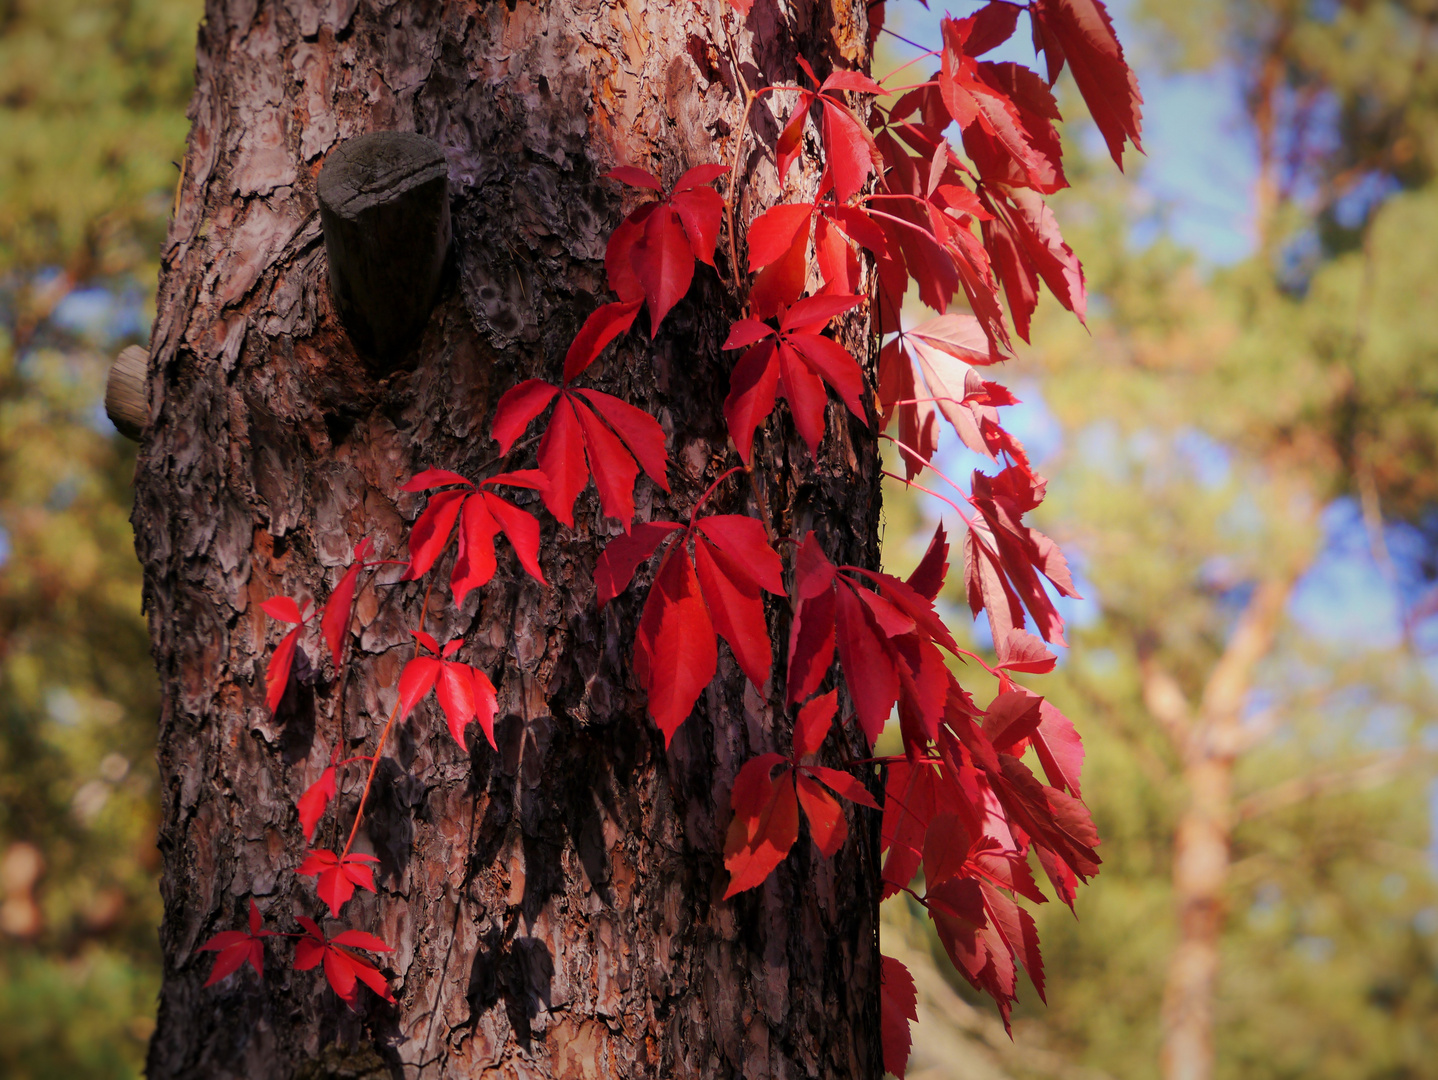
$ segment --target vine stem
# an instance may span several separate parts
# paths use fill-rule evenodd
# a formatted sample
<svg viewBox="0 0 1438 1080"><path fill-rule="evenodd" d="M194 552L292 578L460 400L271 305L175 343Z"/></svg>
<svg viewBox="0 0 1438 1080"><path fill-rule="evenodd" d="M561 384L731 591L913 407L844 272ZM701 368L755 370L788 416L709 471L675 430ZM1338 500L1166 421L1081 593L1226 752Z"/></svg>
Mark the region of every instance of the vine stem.
<svg viewBox="0 0 1438 1080"><path fill-rule="evenodd" d="M707 488L696 503L692 511L689 527L690 532L695 526L698 512L719 485L735 473L742 471L747 471L748 467L744 466L735 466L725 471Z"/></svg>
<svg viewBox="0 0 1438 1080"><path fill-rule="evenodd" d="M401 702L398 698L387 721L373 755L360 801L356 811L356 816L340 858L341 864L350 851L364 816L368 798L388 736L399 713ZM425 594L418 626L423 629L434 581L432 575Z"/></svg>
<svg viewBox="0 0 1438 1080"><path fill-rule="evenodd" d="M966 501L977 509L971 496L965 493L961 487L934 464L930 458L896 438L886 433L881 432L878 437L888 441L930 469ZM923 490L928 490L918 485L906 480L905 483ZM965 516L966 523L970 520Z"/></svg>
<svg viewBox="0 0 1438 1080"><path fill-rule="evenodd" d="M726 203L726 215L729 238L729 251L736 295L742 293L742 273L737 255L737 245L734 221L738 195L738 178L742 157L743 145L754 103L762 95L777 88L767 87L752 91L745 86L746 103L736 135L736 142L729 180L729 197ZM735 61L737 74L738 64L736 56ZM742 84L742 74L738 74Z"/></svg>
<svg viewBox="0 0 1438 1080"><path fill-rule="evenodd" d="M970 520L959 505L947 497L925 486L886 470L881 470L882 475L899 481L910 487L930 495L944 502L956 511L967 524L971 524Z"/></svg>
<svg viewBox="0 0 1438 1080"><path fill-rule="evenodd" d="M371 760L371 764L357 810L355 819L340 857L341 864L349 853L364 815L367 801L387 737L399 712L400 703L398 699L382 732L381 737Z"/></svg>

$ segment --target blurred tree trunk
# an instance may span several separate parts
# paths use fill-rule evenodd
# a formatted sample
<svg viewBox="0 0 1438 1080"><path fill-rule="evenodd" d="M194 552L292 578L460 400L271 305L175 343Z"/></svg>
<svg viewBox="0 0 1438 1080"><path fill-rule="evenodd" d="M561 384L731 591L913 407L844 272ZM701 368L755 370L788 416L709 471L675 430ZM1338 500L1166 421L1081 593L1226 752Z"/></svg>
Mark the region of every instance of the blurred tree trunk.
<svg viewBox="0 0 1438 1080"><path fill-rule="evenodd" d="M1224 651L1206 679L1197 715L1192 715L1186 697L1176 681L1151 658L1144 661L1143 686L1146 705L1171 735L1182 762L1182 777L1188 800L1176 828L1172 875L1179 939L1170 960L1163 1009L1162 1075L1165 1080L1209 1080L1214 1071L1214 1002L1220 963L1219 949L1224 917L1234 813L1232 789L1234 763L1255 738L1255 730L1244 726L1242 713L1256 666L1270 651L1292 587L1292 577L1280 577L1258 584Z"/></svg>
<svg viewBox="0 0 1438 1080"><path fill-rule="evenodd" d="M804 842L764 888L721 904L728 787L744 759L789 743L783 712L750 688L729 657L667 754L628 666L642 587L598 613L591 581L596 556L617 528L585 494L572 532L543 517L545 589L527 579L503 544L497 577L455 611L444 582L435 589L425 627L442 639L465 635L463 653L500 687L499 753L479 739L466 759L428 704L416 711L381 767L361 843L380 858L379 897L360 892L343 921L389 940L394 1008L367 993L350 1012L313 972L292 972L290 945L271 946L263 985L247 971L205 990L212 955L196 948L217 931L238 927L253 895L271 927L293 932L297 915L322 916L312 880L293 873L305 849L293 804L341 745L343 755L370 753L409 650L425 592L390 568L362 590L345 673L309 638L278 716L265 709L263 669L280 633L258 606L276 593L325 599L363 535L394 559L423 501L398 487L428 465L481 476L494 457L488 428L498 396L524 377L556 379L568 341L604 293L603 244L622 213L620 187L599 177L615 164L642 164L671 182L685 167L730 159L743 98L734 61L751 87L794 78L797 52L824 70L865 64L864 11L841 2L757 7L746 21L715 0L704 3L355 4L353 0L211 1L201 33L192 131L164 260L150 362L150 423L139 462L134 522L163 697L160 731L165 972L149 1076L878 1077L877 833L866 827L829 863ZM447 149L456 269L419 343L390 371L358 357L331 308L314 182L325 154L346 137L381 129L420 131ZM732 459L721 414L728 369L718 347L738 306L718 275L705 269L652 346L639 328L596 368L596 385L657 413L669 436L672 496L641 486L640 516L679 517ZM837 558L872 565L877 558L878 464L872 435L834 408L822 459L813 467L788 422L769 425L755 488L733 479L718 491L716 510L753 512L761 496L780 533L817 529ZM760 106L745 162L741 222L774 201L773 118ZM353 820L359 777L342 780L338 822ZM867 325L855 318L846 343L866 356ZM783 642L788 624L776 610L770 630ZM333 815L314 843L333 843Z"/></svg>

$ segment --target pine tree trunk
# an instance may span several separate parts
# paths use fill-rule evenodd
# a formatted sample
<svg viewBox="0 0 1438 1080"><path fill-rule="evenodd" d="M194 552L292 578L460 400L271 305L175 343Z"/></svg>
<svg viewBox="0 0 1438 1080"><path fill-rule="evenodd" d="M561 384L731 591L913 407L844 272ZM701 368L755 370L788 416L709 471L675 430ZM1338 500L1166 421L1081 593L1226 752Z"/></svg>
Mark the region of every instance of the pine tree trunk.
<svg viewBox="0 0 1438 1080"><path fill-rule="evenodd" d="M289 945L271 947L263 985L248 970L204 989L213 954L196 951L216 931L238 928L252 896L271 927L293 932L297 914L326 920L312 880L294 873L306 847L293 805L340 744L343 755L369 753L390 710L426 592L390 566L360 592L345 672L310 638L277 715L266 710L263 671L281 630L258 606L277 593L325 600L364 534L395 559L424 500L398 488L425 466L486 476L498 451L488 432L497 397L524 377L557 378L568 341L604 295L603 243L631 202L602 172L636 163L672 181L687 166L730 160L743 100L732 59L751 86L796 79L796 52L824 71L865 63L863 7L759 4L744 21L717 0L489 4L211 0L200 36L193 126L164 262L150 364L150 422L138 469L134 521L163 700L159 737L163 798L164 985L148 1068L150 1077L878 1077L877 822L860 810L844 851L825 861L804 838L766 886L724 903L723 843L730 783L745 759L790 744L779 692L755 693L721 645L720 672L666 753L629 664L646 574L603 613L596 609L592 567L618 523L601 516L592 489L580 498L574 531L541 514L546 589L526 577L503 542L497 577L455 609L442 562L424 625L441 640L464 635L462 658L486 670L500 690L497 754L471 729L472 753L458 749L433 703L420 706L386 753L360 844L380 857L379 894L358 893L343 921L389 940L394 1007L365 992L352 1012L311 972L291 972ZM358 355L333 309L315 196L318 167L341 140L371 130L419 131L447 150L453 225L452 269L421 341L386 369ZM738 309L722 256L648 342L644 318L588 381L657 414L669 437L671 496L641 481L639 517L680 518L734 457L720 411L731 361L718 347ZM763 465L753 488L742 474L720 486L716 510L753 513L761 495L779 534L816 530L836 560L876 563L879 466L872 434L831 402L828 439L814 464L781 408L755 450ZM763 104L746 147L741 222L777 199L771 146L778 127ZM352 821L362 777L351 770L316 847ZM853 317L845 340L871 356L866 320ZM770 627L782 655L788 609L774 604ZM532 467L533 444L511 456L509 467ZM783 118L795 95L771 95Z"/></svg>

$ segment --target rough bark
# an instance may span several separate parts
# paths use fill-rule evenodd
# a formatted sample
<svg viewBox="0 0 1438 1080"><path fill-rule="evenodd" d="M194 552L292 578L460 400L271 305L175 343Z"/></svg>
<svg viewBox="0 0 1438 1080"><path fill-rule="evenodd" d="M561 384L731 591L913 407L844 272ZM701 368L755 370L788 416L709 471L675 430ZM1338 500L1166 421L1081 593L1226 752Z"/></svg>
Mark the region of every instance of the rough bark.
<svg viewBox="0 0 1438 1080"><path fill-rule="evenodd" d="M601 172L619 163L646 165L671 181L687 166L728 159L742 103L734 59L751 85L794 79L796 51L824 70L863 64L863 7L762 4L743 22L717 0L486 4L210 1L200 37L192 132L163 266L134 520L163 699L160 730L165 971L150 1077L878 1077L877 821L854 815L852 841L830 861L804 840L765 887L721 903L728 788L744 759L789 744L778 694L753 692L722 645L719 674L666 753L628 665L643 584L598 613L591 569L617 527L585 493L572 532L543 515L545 589L525 577L504 544L497 578L455 611L443 562L425 627L442 639L465 634L462 658L485 669L500 689L499 752L479 738L464 756L431 704L419 707L383 762L359 847L380 856L379 896L359 893L342 920L390 940L394 1008L366 992L352 1013L311 973L289 971L289 946L272 947L263 985L247 972L204 990L211 955L196 950L215 931L237 927L252 895L272 928L324 913L311 880L294 874L305 849L293 804L342 740L344 753L368 753L391 706L425 591L392 568L361 591L345 673L308 639L289 695L273 718L264 707L263 667L280 634L258 605L273 594L327 596L362 534L393 558L424 500L397 489L423 466L486 475L496 449L487 432L498 395L524 377L556 378L569 339L603 296L603 242L628 204ZM454 231L453 271L419 343L382 375L353 347L329 300L314 181L338 141L370 130L416 130L446 147ZM672 497L642 481L639 516L679 517L733 457L720 413L730 363L717 347L738 307L720 277L705 268L652 345L636 332L597 368L593 384L655 411L669 435ZM828 438L816 464L781 415L760 441L758 484L726 482L716 509L752 511L761 494L779 533L817 530L836 559L875 564L879 468L871 433L831 402ZM764 107L746 151L744 221L778 196L770 149L777 125ZM347 829L363 778L349 773L338 804ZM855 315L845 338L865 356L868 322ZM770 630L785 641L786 613L774 604ZM532 464L532 444L509 463ZM333 842L332 817L315 842Z"/></svg>

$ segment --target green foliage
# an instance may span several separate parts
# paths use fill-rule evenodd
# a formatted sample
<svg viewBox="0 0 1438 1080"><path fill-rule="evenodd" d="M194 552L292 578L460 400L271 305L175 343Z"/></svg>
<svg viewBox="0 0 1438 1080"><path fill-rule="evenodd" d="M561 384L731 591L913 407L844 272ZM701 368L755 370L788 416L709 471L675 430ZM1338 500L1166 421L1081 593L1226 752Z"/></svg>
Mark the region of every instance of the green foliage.
<svg viewBox="0 0 1438 1080"><path fill-rule="evenodd" d="M0 158L0 269L63 265L76 280L143 270L142 280L151 281L181 152L188 125L184 113L192 83L195 29L201 5L191 0L3 0L0 4L0 144L7 148Z"/></svg>
<svg viewBox="0 0 1438 1080"><path fill-rule="evenodd" d="M113 434L99 407L109 360L143 323L184 137L199 5L191 0L0 2L0 224L0 758L0 1073L8 1077L136 1077L152 1019L159 972L154 732L158 701L140 602L140 578L128 519L134 448ZM74 290L129 313L129 326L110 315L83 320L62 303Z"/></svg>

